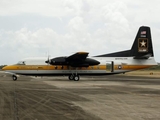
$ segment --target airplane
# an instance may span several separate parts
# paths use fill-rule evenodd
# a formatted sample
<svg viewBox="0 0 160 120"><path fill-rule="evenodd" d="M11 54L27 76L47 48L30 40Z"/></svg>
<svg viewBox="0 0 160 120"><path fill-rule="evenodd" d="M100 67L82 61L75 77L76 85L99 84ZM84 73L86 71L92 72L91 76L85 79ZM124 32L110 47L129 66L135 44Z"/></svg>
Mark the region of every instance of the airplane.
<svg viewBox="0 0 160 120"><path fill-rule="evenodd" d="M11 74L14 81L16 81L18 75L42 76L68 76L69 81L70 80L78 81L80 80L80 76L87 75L94 75L92 76L101 75L108 75L124 73L136 70L148 68L157 65L156 60L155 62L154 56L152 42L150 27L145 26L141 26L139 29L133 44L130 50L121 51L112 53L99 55L90 57L88 57L89 52L78 52L69 56L64 56L52 58L32 58L24 59L18 62L17 64L13 65L6 66L1 69L4 70L4 71Z"/></svg>

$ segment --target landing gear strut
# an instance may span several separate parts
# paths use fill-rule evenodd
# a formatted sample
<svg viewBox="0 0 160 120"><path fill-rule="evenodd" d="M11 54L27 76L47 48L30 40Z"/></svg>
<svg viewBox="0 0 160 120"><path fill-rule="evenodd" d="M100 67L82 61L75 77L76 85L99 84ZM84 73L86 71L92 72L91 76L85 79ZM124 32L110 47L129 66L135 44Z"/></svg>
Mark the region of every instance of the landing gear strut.
<svg viewBox="0 0 160 120"><path fill-rule="evenodd" d="M68 80L74 80L74 75L72 74L71 75L70 74L68 78L70 79Z"/></svg>
<svg viewBox="0 0 160 120"><path fill-rule="evenodd" d="M17 76L15 75L12 76L13 81L16 81L17 80Z"/></svg>
<svg viewBox="0 0 160 120"><path fill-rule="evenodd" d="M78 76L80 75L73 74L69 75L68 79L69 77L69 80L79 81L80 77Z"/></svg>

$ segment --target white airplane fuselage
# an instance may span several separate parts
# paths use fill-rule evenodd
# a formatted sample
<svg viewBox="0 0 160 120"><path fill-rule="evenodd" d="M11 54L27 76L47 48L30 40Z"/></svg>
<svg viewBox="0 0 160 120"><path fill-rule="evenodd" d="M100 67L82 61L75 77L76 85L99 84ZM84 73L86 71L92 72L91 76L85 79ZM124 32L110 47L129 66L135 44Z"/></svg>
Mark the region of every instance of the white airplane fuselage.
<svg viewBox="0 0 160 120"><path fill-rule="evenodd" d="M98 65L86 67L74 67L63 65L50 65L46 63L45 62L47 58L31 58L25 59L21 61L14 65L4 67L3 70L14 74L27 75L42 76L46 76L51 75L49 76L60 75L78 74L81 75L103 75L112 74L123 73L135 70L142 69L157 65L157 64L152 56L148 59L143 60L139 59L135 59L132 57L90 57L93 59L100 61L100 64Z"/></svg>
<svg viewBox="0 0 160 120"><path fill-rule="evenodd" d="M149 27L145 26L141 26L139 29L135 39L132 46L130 50L121 51L113 53L100 55L92 57L88 57L89 52L78 52L69 56L63 57L57 57L49 59L50 58L35 58L25 59L21 61L14 65L10 65L3 68L3 70L13 75L13 80L17 79L16 75L22 75L43 76L49 76L64 75L68 75L70 80L73 80L78 81L79 79L79 75L105 75L123 73L135 70L143 69L151 67L157 65L156 61L154 59L154 55L152 43L151 32Z"/></svg>

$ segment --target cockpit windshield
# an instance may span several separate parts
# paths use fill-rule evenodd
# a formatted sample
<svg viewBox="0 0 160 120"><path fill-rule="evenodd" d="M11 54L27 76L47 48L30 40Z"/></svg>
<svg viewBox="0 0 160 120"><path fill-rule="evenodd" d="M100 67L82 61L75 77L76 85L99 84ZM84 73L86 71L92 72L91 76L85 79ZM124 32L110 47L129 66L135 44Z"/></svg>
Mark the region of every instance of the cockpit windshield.
<svg viewBox="0 0 160 120"><path fill-rule="evenodd" d="M25 65L25 61L20 61L16 64L19 65Z"/></svg>

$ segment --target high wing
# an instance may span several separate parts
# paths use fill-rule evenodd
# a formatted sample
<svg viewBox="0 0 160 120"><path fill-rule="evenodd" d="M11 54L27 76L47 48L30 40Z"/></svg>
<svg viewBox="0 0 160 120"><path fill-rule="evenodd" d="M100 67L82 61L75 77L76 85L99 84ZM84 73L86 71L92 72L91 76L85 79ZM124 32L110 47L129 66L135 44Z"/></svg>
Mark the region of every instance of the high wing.
<svg viewBox="0 0 160 120"><path fill-rule="evenodd" d="M87 67L100 64L100 62L94 59L88 58L87 58L89 53L87 52L78 52L74 54L67 57L58 57L47 60L46 63L48 63L52 65L67 65L73 67Z"/></svg>
<svg viewBox="0 0 160 120"><path fill-rule="evenodd" d="M72 62L76 62L74 61L79 62L84 61L87 57L89 53L87 52L78 52L66 58L66 60Z"/></svg>

